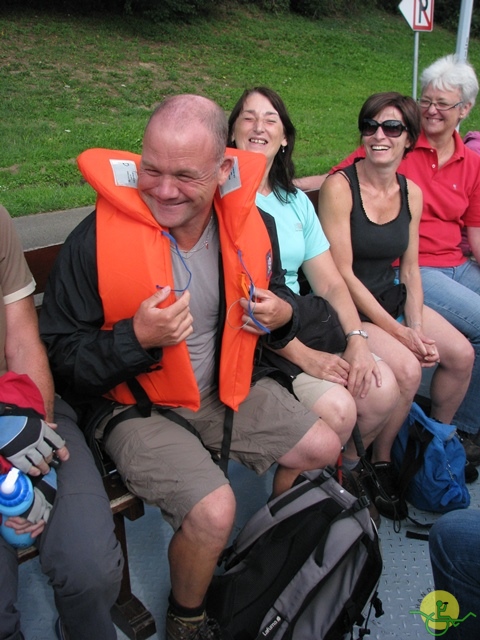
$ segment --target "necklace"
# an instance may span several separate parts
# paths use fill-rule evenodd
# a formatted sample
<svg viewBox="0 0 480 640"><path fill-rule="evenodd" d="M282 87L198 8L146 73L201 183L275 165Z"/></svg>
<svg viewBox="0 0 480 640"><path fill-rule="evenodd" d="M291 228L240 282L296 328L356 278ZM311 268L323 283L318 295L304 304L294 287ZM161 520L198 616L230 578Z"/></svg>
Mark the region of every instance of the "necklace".
<svg viewBox="0 0 480 640"><path fill-rule="evenodd" d="M204 249L209 250L209 242L211 235L212 230L214 226L214 219L212 214L206 227L201 236L197 242L192 248L188 250L178 249L181 253L183 258L187 260L191 257L191 255ZM171 244L171 249L175 249L174 248Z"/></svg>

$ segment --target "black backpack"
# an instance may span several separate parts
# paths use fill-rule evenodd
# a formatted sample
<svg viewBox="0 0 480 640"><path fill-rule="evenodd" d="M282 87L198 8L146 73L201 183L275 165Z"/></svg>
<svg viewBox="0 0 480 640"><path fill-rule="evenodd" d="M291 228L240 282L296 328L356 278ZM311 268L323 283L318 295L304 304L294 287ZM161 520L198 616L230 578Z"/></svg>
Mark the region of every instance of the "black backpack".
<svg viewBox="0 0 480 640"><path fill-rule="evenodd" d="M383 613L376 591L383 566L376 529L369 516L367 498L355 498L339 485L333 477L333 469L303 472L298 483L279 497L270 501L251 518L222 557L225 573L214 576L207 595L207 612L218 621L226 636L235 640L256 640L274 638L278 640L338 640L364 622L363 611L368 603L375 605L377 617ZM369 633L366 628L359 635Z"/></svg>

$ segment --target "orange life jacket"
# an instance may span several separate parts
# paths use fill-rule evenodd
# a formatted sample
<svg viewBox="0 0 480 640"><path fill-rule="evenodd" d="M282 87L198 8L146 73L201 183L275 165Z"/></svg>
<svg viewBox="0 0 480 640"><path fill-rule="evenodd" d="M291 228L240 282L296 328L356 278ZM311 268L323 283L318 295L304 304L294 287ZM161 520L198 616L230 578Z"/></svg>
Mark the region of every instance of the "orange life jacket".
<svg viewBox="0 0 480 640"><path fill-rule="evenodd" d="M136 186L136 172L141 156L127 152L102 149L90 149L79 155L78 164L84 177L97 192L96 217L98 282L105 318L103 329L108 330L119 320L132 317L142 301L154 294L157 283L173 283L170 242L139 195ZM231 149L227 153L236 157L235 167L221 193L217 190L213 201L217 216L225 285L225 298L228 318L223 329L219 375L219 397L222 402L236 411L249 392L257 337L240 329L242 310L236 301L245 296L244 282L252 280L256 287L268 288L271 271L271 245L267 230L255 205L255 196L264 172L265 160L263 155ZM200 407L200 397L186 343L164 348L160 365L136 377L152 402L169 406L181 406L196 410ZM135 399L125 382L108 392L108 397L122 404L135 404ZM174 293L159 306L166 307L176 300Z"/></svg>

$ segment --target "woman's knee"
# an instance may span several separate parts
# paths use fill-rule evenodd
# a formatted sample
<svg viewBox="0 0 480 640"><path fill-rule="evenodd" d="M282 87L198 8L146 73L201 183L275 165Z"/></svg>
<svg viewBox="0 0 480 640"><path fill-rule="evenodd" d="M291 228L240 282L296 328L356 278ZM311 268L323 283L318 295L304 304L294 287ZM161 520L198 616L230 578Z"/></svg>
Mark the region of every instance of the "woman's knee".
<svg viewBox="0 0 480 640"><path fill-rule="evenodd" d="M475 358L475 351L473 346L461 333L451 338L439 352L440 358L440 365L447 369L449 369L457 375L458 374L470 372L473 366Z"/></svg>
<svg viewBox="0 0 480 640"><path fill-rule="evenodd" d="M373 380L369 391L365 399L357 399L357 410L359 419L366 419L373 418L379 420L390 414L398 402L400 395L400 389L396 378L390 367L382 360L377 363L380 370L382 382L381 387L377 386L375 380Z"/></svg>
<svg viewBox="0 0 480 640"><path fill-rule="evenodd" d="M395 376L398 387L402 396L412 399L417 391L420 385L422 377L422 368L416 357L410 352L402 352L402 355L397 360L395 364Z"/></svg>

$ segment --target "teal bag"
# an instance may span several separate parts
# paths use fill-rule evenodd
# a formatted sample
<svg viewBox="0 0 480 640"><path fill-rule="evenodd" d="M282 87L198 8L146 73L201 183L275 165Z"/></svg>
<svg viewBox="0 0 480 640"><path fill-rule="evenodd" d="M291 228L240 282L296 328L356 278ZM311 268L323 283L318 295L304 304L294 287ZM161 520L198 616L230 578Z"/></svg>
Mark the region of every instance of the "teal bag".
<svg viewBox="0 0 480 640"><path fill-rule="evenodd" d="M411 409L394 442L392 449L392 460L396 467L399 475L398 485L400 494L415 507L427 511L442 513L468 507L470 503L470 495L465 482L465 470L466 458L465 451L457 435L455 426L440 423L427 416L418 404L413 403Z"/></svg>

